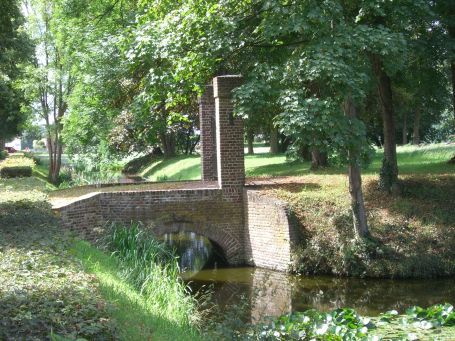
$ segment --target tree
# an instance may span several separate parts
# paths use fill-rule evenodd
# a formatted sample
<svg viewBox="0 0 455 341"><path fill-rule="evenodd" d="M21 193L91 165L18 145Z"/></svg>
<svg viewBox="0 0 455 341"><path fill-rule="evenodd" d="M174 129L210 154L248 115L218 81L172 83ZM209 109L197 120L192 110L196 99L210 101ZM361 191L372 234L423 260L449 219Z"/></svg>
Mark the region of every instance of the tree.
<svg viewBox="0 0 455 341"><path fill-rule="evenodd" d="M5 0L0 3L0 123L0 150L4 149L5 140L18 135L27 119L27 115L21 108L26 102L23 93L18 87L18 83L23 75L20 66L30 61L32 49L31 43L22 28L24 23L24 19L20 11L19 1L15 0Z"/></svg>
<svg viewBox="0 0 455 341"><path fill-rule="evenodd" d="M72 34L68 26L60 20L61 12L58 2L46 0L37 0L27 4L30 35L36 44L36 57L34 65L27 68L28 80L23 83L23 88L28 95L30 100L36 103L36 111L39 117L45 121L47 146L49 157L48 179L56 185L59 181L59 177L63 147L62 135L63 123L63 118L68 108L68 98L74 86L74 81L71 71L71 44Z"/></svg>

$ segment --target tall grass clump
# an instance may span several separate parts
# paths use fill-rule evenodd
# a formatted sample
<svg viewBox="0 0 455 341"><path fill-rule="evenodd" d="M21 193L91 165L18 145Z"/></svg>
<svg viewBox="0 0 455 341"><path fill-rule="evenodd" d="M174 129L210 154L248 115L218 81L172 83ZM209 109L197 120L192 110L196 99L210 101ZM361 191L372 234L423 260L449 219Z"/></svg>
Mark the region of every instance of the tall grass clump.
<svg viewBox="0 0 455 341"><path fill-rule="evenodd" d="M174 322L180 326L191 328L199 322L200 318L197 299L191 295L187 286L180 277L177 257L166 245L153 238L151 232L147 232L140 223L131 223L130 227L117 224L112 224L107 235L104 240L105 247L119 262L122 270L121 275L125 281L133 285L146 300L149 309L161 317Z"/></svg>

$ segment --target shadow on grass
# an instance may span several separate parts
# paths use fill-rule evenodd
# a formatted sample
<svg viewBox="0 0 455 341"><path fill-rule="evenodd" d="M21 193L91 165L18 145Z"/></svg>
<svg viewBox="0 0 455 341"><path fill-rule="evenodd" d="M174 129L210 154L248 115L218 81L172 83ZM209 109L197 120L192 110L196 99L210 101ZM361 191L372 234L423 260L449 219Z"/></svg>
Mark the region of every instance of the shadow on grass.
<svg viewBox="0 0 455 341"><path fill-rule="evenodd" d="M148 305L146 299L142 296L131 286L122 280L119 276L119 267L115 260L86 242L78 241L72 251L77 258L82 261L84 267L87 272L95 274L98 279L101 292L104 298L111 302L116 302L112 314L117 323L116 324L123 338L130 340L198 340L199 338L195 330L187 326L181 326L174 322L159 316L157 312L153 312Z"/></svg>
<svg viewBox="0 0 455 341"><path fill-rule="evenodd" d="M184 161L196 159L200 159L200 156L192 156L182 155L177 157L169 158L162 158L158 161L157 161L151 166L147 168L140 174L144 177L150 177L159 173L169 167L172 168L176 163L177 165L180 161ZM192 166L181 168L178 172L180 177L184 176L189 177L186 173L187 169L191 168L190 171L194 172L201 165L197 164L195 169L193 164ZM176 176L176 174L162 174L166 175L170 178L174 179ZM175 169L170 170L175 172ZM200 174L200 169L199 172Z"/></svg>
<svg viewBox="0 0 455 341"><path fill-rule="evenodd" d="M2 292L0 298L0 309L2 313L0 317L0 340L48 340L51 334L58 335L69 339L116 340L114 329L109 317L104 309L104 303L94 296L80 284L73 286L62 284L67 274L62 272L58 274L48 272L46 276L56 276L52 283L33 285L24 290ZM25 270L17 269L17 273Z"/></svg>
<svg viewBox="0 0 455 341"><path fill-rule="evenodd" d="M82 273L67 251L72 242L70 236L61 228L57 219L53 214L45 198L31 196L30 200L25 199L0 203L0 267L1 271L0 292L0 340L41 340L48 339L51 332L74 339L81 337L99 340L114 340L113 330L103 303L96 293L89 277Z"/></svg>
<svg viewBox="0 0 455 341"><path fill-rule="evenodd" d="M286 191L292 193L299 193L305 191L315 191L321 189L321 185L316 183L307 183L287 182L282 183L261 184L257 185L249 185L248 188L257 189L262 189L266 190L277 189Z"/></svg>

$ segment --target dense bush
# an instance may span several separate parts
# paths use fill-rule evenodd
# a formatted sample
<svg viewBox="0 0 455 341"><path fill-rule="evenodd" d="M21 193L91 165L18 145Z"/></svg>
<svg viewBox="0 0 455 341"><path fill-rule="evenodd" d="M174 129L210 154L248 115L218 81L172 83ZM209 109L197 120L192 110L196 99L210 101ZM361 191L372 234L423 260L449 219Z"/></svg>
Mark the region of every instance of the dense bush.
<svg viewBox="0 0 455 341"><path fill-rule="evenodd" d="M32 176L32 171L34 164L33 160L31 160L23 156L18 156L14 157L10 157L2 162L0 165L0 177L4 178L23 177L28 177Z"/></svg>
<svg viewBox="0 0 455 341"><path fill-rule="evenodd" d="M0 160L2 160L6 159L7 155L8 157L8 152L4 150L3 150L1 151L0 152Z"/></svg>

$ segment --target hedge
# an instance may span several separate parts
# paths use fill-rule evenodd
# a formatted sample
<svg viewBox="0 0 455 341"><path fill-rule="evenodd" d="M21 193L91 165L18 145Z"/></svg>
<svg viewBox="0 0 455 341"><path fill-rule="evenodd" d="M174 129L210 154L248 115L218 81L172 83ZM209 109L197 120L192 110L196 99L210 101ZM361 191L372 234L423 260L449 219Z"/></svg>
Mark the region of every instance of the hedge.
<svg viewBox="0 0 455 341"><path fill-rule="evenodd" d="M12 158L9 157L0 164L0 177L4 178L21 177L28 177L32 176L32 171L34 164L33 160L29 159L25 157L17 157Z"/></svg>

